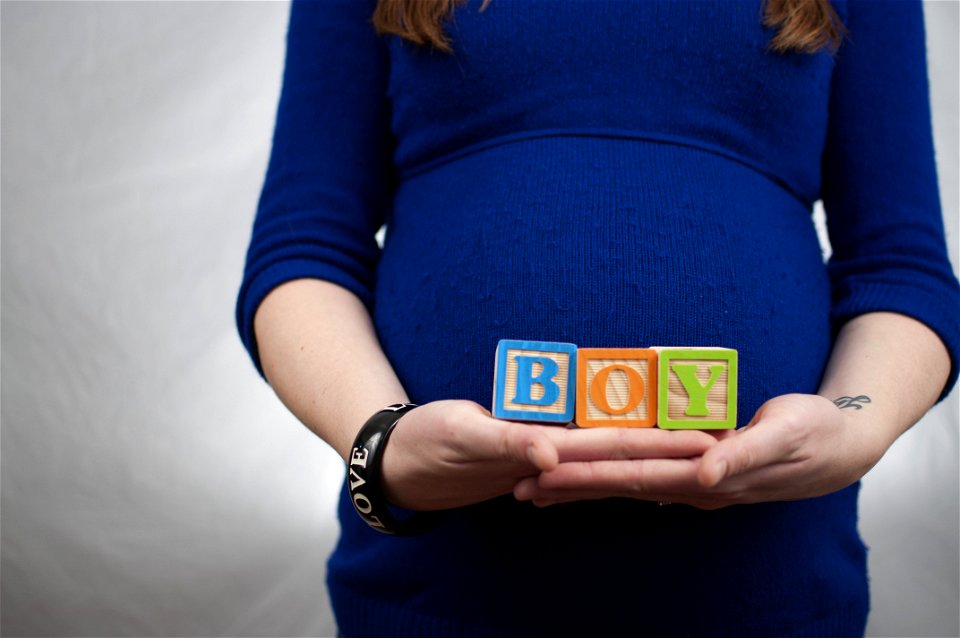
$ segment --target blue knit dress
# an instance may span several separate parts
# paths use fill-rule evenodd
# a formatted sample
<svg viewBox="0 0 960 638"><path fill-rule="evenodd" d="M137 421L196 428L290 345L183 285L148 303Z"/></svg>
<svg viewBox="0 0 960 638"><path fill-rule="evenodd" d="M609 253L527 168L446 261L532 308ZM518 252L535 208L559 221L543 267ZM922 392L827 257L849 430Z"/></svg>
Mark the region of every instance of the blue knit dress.
<svg viewBox="0 0 960 638"><path fill-rule="evenodd" d="M369 307L384 350L414 403L460 397L490 407L495 349L499 338L571 342L584 347L723 346L740 351L740 425L767 399L787 392L815 393L840 324L866 311L894 311L917 318L938 333L952 354L951 388L957 377L960 295L946 255L933 154L921 8L916 2L835 2L848 34L837 54L775 54L767 48L773 32L761 26L761 1L492 0L482 13L479 0L457 7L447 28L455 49L451 55L373 33L371 0L294 2L274 142L237 307L240 334L259 366L252 325L256 308L271 288L302 276L330 280L357 294ZM392 538L370 530L341 498L342 535L328 566L329 593L344 636L746 636L861 635L868 608L866 553L857 531L857 485L819 499L705 510L616 499L538 509L507 497L448 512L434 531L414 538ZM810 214L819 198L826 208L833 255L824 265ZM384 223L388 230L381 250L374 235Z"/></svg>

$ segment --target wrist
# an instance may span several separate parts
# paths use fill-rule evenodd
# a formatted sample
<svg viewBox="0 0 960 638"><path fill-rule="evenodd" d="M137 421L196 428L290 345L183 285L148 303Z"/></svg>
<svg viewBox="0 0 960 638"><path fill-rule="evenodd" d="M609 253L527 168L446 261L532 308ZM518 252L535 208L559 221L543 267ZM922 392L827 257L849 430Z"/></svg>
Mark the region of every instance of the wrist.
<svg viewBox="0 0 960 638"><path fill-rule="evenodd" d="M390 435L404 414L416 408L416 404L394 404L379 411L369 418L358 433L347 459L347 486L355 511L370 527L383 533L402 536L421 533L432 527L436 516L431 513L415 513L402 521L395 517L390 509L382 481L383 458Z"/></svg>
<svg viewBox="0 0 960 638"><path fill-rule="evenodd" d="M872 394L853 393L837 393L822 395L832 402L840 416L842 427L847 431L849 444L861 450L864 457L862 474L875 465L902 432L895 419L890 417L889 410L884 410Z"/></svg>
<svg viewBox="0 0 960 638"><path fill-rule="evenodd" d="M349 401L324 415L325 431L332 433L324 439L330 444L345 463L349 465L355 441L360 430L365 422L374 414L378 412L385 406L411 403L404 393L389 393L373 392L370 397L352 397Z"/></svg>

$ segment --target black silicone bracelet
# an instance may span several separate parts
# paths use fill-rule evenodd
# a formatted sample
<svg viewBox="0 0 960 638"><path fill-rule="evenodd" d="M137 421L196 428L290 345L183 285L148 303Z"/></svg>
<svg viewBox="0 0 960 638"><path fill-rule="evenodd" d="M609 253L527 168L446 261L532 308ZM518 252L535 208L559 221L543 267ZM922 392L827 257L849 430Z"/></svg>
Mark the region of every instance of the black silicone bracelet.
<svg viewBox="0 0 960 638"><path fill-rule="evenodd" d="M376 413L362 427L354 442L347 467L347 483L354 508L362 519L372 528L383 533L404 536L422 533L434 525L436 520L436 512L416 512L401 521L394 517L389 508L381 483L381 466L386 443L392 431L403 415L418 406L414 404L394 404Z"/></svg>

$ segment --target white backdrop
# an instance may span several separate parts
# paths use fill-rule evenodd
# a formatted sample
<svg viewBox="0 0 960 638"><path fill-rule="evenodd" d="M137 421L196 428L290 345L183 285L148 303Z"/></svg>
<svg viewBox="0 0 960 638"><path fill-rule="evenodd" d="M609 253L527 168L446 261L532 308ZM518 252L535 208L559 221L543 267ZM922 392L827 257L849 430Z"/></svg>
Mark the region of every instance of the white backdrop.
<svg viewBox="0 0 960 638"><path fill-rule="evenodd" d="M2 58L2 430L0 491L2 495L2 635L141 635L327 636L335 631L324 588L324 562L337 534L333 505L343 469L339 459L286 413L250 365L233 327L233 301L267 156L279 84L288 7L285 3L173 2L5 2L0 3ZM958 628L958 411L956 393L896 445L865 481L861 526L871 552L874 611L868 633L880 636L957 636ZM957 264L958 166L958 3L927 4L938 157L952 256Z"/></svg>

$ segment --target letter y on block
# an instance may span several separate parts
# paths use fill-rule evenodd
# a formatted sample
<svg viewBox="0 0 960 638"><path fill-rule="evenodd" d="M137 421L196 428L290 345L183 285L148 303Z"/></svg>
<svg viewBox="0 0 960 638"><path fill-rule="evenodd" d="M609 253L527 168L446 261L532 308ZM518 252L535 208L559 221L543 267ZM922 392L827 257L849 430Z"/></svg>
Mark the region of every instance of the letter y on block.
<svg viewBox="0 0 960 638"><path fill-rule="evenodd" d="M659 427L663 429L731 429L736 427L738 354L736 350L721 348L665 348L659 350Z"/></svg>

